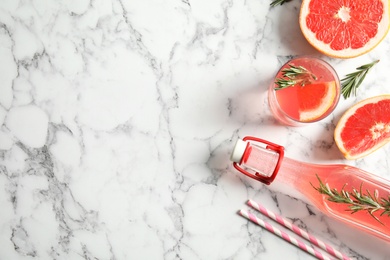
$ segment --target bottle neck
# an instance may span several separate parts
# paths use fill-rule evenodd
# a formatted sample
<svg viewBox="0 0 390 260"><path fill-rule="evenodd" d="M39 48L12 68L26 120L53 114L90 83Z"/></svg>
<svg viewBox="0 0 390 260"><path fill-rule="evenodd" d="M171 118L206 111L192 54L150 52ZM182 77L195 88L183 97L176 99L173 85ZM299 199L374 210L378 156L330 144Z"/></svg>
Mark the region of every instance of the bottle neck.
<svg viewBox="0 0 390 260"><path fill-rule="evenodd" d="M311 183L316 183L315 171L322 171L321 166L298 161L285 157L278 152L252 143L247 143L246 149L241 158L240 163L240 167L244 169L253 175L248 177L250 177L271 185L273 190L282 192L289 195L303 199L307 201L308 194L307 193L312 191ZM274 174L275 174L274 178L268 183L256 178L258 176L269 178Z"/></svg>
<svg viewBox="0 0 390 260"><path fill-rule="evenodd" d="M250 170L252 170L258 174L267 178L269 178L275 171L277 167L280 155L276 152L253 144L249 144L244 154L241 162L243 166ZM278 174L278 172L275 173Z"/></svg>

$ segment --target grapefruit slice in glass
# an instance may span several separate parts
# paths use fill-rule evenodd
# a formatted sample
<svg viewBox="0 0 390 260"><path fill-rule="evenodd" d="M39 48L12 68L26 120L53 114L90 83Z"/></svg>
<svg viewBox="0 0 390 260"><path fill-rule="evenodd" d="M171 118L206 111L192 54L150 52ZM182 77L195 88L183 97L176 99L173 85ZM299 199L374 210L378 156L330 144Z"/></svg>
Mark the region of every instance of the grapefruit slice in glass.
<svg viewBox="0 0 390 260"><path fill-rule="evenodd" d="M325 114L334 103L335 98L337 93L336 87L336 81L330 82L324 82L314 83L307 85L303 87L298 87L297 96L299 107L299 121L306 122L318 119L320 117Z"/></svg>
<svg viewBox="0 0 390 260"><path fill-rule="evenodd" d="M358 56L368 52L378 45L385 37L389 30L390 22L390 0L303 0L301 8L299 21L301 30L304 36L312 46L321 52L331 57L344 58L350 58Z"/></svg>
<svg viewBox="0 0 390 260"><path fill-rule="evenodd" d="M390 141L390 95L381 95L364 100L356 104L345 112L339 121L335 129L334 136L336 144L347 160L348 159L356 159L361 158L369 154L383 146Z"/></svg>

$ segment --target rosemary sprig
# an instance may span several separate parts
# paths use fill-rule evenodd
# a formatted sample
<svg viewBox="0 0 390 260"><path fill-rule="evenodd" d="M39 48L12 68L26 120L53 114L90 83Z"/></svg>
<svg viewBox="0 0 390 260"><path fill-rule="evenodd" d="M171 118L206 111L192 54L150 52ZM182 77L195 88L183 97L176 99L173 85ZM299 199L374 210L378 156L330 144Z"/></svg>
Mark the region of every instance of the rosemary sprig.
<svg viewBox="0 0 390 260"><path fill-rule="evenodd" d="M329 201L337 203L343 203L349 205L349 211L353 213L360 211L365 210L376 220L380 223L383 224L374 214L377 211L383 211L379 216L386 215L390 217L390 193L387 198L379 198L378 190L375 190L373 195L369 190L366 190L366 194L363 193L362 188L363 183L362 182L359 191L353 188L351 193L345 190L345 184L342 188L340 192L335 188L331 189L328 184L324 184L317 174L316 176L319 182L319 187L315 187L310 183L313 187L316 190L322 194L327 195Z"/></svg>
<svg viewBox="0 0 390 260"><path fill-rule="evenodd" d="M270 6L273 7L277 6L278 5L282 5L287 2L292 1L290 0L273 0L275 1L271 2Z"/></svg>
<svg viewBox="0 0 390 260"><path fill-rule="evenodd" d="M374 61L374 62L360 66L360 67L356 68L357 71L352 73L347 74L346 77L341 80L341 91L345 99L349 98L352 93L356 96L356 93L357 89L361 84L369 71L374 65L380 61L381 60L379 60Z"/></svg>
<svg viewBox="0 0 390 260"><path fill-rule="evenodd" d="M305 68L301 66L296 66L289 64L288 63L289 67L288 68L284 68L282 71L282 78L278 78L275 80L275 84L279 86L275 88L275 90L279 90L293 86L298 84L302 86L304 86L307 84L311 83L312 80L316 80L317 78L316 76Z"/></svg>

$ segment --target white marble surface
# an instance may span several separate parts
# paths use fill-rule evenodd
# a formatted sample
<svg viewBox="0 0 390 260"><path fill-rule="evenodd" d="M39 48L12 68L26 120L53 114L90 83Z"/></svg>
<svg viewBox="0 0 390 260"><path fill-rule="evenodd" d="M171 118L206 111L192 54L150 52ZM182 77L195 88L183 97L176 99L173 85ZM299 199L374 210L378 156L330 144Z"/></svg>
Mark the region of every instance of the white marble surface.
<svg viewBox="0 0 390 260"><path fill-rule="evenodd" d="M367 77L356 97L341 101L335 112L325 120L307 127L294 128L278 125L270 114L266 97L266 90L279 66L290 57L302 54L319 54L303 39L298 26L299 0L271 9L268 1L207 0L179 0L173 1L151 0L74 0L60 1L38 0L30 1L0 0L0 259L314 259L309 255L238 216L236 211L245 207L246 199L253 198L305 228L355 259L390 259L389 245L330 219L299 199L290 196L290 191L277 192L277 187L267 187L245 177L233 169L228 158L236 138L251 135L261 137L285 146L289 157L309 162L351 164L389 179L390 145L365 158L355 161L344 161L333 141L333 131L338 119L347 108L361 99L389 92L390 78L390 36L369 54L349 60L325 59L333 65L341 77L358 66L378 59L382 59Z"/></svg>

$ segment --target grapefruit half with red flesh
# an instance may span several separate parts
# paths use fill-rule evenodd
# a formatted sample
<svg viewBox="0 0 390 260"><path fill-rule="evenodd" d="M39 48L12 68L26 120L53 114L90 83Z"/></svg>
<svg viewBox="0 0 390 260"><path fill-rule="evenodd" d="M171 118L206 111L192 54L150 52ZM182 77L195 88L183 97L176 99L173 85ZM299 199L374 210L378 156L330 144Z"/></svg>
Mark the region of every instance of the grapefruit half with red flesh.
<svg viewBox="0 0 390 260"><path fill-rule="evenodd" d="M385 37L389 30L390 22L390 0L303 0L301 8L299 21L301 30L304 36L312 46L321 52L331 57L344 58L350 58L358 56L368 52L378 45Z"/></svg>
<svg viewBox="0 0 390 260"><path fill-rule="evenodd" d="M366 156L384 145L390 141L390 95L381 95L364 100L356 104L345 112L339 121L335 129L334 136L336 144L347 160L348 159L357 159Z"/></svg>

